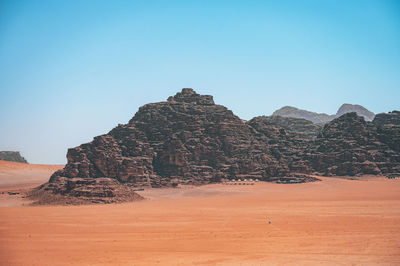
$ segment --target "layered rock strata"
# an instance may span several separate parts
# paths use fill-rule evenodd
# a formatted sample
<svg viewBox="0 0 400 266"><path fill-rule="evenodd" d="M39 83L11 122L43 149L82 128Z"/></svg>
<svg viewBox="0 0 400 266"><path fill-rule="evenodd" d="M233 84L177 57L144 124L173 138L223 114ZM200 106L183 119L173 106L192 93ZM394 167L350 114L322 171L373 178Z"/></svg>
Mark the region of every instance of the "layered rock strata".
<svg viewBox="0 0 400 266"><path fill-rule="evenodd" d="M363 117L357 116L357 113L347 113L325 125L323 129L317 138L304 153L304 160L309 161L312 169L324 175L340 175L373 174L375 175L396 172L400 172L400 154L398 148L398 138L400 131L398 126L392 126L382 127L370 122L366 122Z"/></svg>

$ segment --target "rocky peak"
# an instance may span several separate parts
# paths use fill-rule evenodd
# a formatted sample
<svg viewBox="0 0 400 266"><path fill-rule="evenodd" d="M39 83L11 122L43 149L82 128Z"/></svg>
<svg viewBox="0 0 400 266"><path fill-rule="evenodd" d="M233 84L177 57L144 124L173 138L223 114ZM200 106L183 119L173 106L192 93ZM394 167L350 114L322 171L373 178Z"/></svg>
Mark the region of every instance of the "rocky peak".
<svg viewBox="0 0 400 266"><path fill-rule="evenodd" d="M320 135L322 135L326 138L336 138L340 136L343 137L346 135L346 137L354 137L359 135L366 130L367 124L362 116L358 116L356 112L350 112L343 115L333 120L325 125Z"/></svg>
<svg viewBox="0 0 400 266"><path fill-rule="evenodd" d="M325 123L330 121L334 118L330 115L323 113L318 113L312 112L305 110L299 109L295 107L289 106L285 106L273 112L272 116L277 116L286 117L299 118L308 120L314 123Z"/></svg>
<svg viewBox="0 0 400 266"><path fill-rule="evenodd" d="M356 105L350 104L343 104L338 110L336 114L337 117L341 116L344 114L352 112L356 112L357 114L358 115L364 117L365 120L368 121L372 121L374 118L375 114L364 107L360 105L354 104Z"/></svg>
<svg viewBox="0 0 400 266"><path fill-rule="evenodd" d="M170 102L174 102L172 101L179 102L192 103L196 104L205 105L214 105L214 101L212 96L210 95L201 95L197 93L191 88L183 88L181 92L179 92L174 96L169 97L168 100Z"/></svg>

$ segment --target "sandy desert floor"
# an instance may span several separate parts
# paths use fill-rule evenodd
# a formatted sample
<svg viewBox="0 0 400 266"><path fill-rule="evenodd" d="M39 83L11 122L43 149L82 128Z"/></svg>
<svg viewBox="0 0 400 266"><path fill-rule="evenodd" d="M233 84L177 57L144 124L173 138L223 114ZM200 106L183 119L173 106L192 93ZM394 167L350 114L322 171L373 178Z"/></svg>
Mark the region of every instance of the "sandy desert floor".
<svg viewBox="0 0 400 266"><path fill-rule="evenodd" d="M29 202L17 195L0 194L0 250L0 265L240 265L400 265L400 179L390 180L383 178L366 178L362 180L349 180L337 178L322 178L321 182L302 184L275 184L260 182L252 186L212 185L171 189L149 189L140 193L149 200L124 204L75 206L20 206ZM0 162L0 191L25 189L46 181L52 172L61 166L8 165Z"/></svg>

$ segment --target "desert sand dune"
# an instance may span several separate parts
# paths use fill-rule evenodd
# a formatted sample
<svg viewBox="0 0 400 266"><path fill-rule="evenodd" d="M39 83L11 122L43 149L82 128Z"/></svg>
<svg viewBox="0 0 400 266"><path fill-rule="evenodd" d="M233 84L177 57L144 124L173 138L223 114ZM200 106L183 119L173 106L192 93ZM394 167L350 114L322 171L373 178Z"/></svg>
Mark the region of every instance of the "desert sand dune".
<svg viewBox="0 0 400 266"><path fill-rule="evenodd" d="M400 265L400 180L389 180L381 177L358 180L350 180L335 178L322 178L321 182L285 185L260 182L253 186L230 186L218 184L198 187L186 187L170 189L151 189L139 192L149 200L124 204L73 206L24 206L0 208L0 265L218 265ZM13 170L29 171L18 165ZM40 166L26 166L40 169L44 171ZM42 166L49 171L54 168Z"/></svg>
<svg viewBox="0 0 400 266"><path fill-rule="evenodd" d="M24 163L12 162L0 160L0 206L16 206L25 204L30 203L22 198L22 193L31 188L39 185L45 182L47 182L52 173L62 168L64 165L50 165L28 164ZM9 196L7 192L16 192L21 194Z"/></svg>
<svg viewBox="0 0 400 266"><path fill-rule="evenodd" d="M0 160L0 189L10 187L25 185L31 185L40 184L48 181L49 178L52 173L64 167L64 165L52 165L30 164L20 163L16 162L12 162Z"/></svg>

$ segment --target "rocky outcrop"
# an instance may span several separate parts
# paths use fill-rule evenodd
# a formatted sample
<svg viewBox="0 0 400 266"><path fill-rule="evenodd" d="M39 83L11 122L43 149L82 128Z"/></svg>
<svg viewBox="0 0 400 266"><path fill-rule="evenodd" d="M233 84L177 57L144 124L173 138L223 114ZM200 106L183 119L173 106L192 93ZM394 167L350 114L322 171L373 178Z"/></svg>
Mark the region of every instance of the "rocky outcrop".
<svg viewBox="0 0 400 266"><path fill-rule="evenodd" d="M377 127L377 132L378 136L377 137L379 140L387 145L396 152L400 152L400 111L391 111L393 112L377 114L372 123Z"/></svg>
<svg viewBox="0 0 400 266"><path fill-rule="evenodd" d="M323 175L331 176L336 175L342 176L345 175L370 174L383 174L387 173L400 172L400 156L399 152L387 142L383 140L382 134L378 128L372 123L366 121L355 113L348 113L325 125L317 139L305 152L304 159L309 161L312 168ZM397 128L397 136L399 132Z"/></svg>
<svg viewBox="0 0 400 266"><path fill-rule="evenodd" d="M56 205L74 205L100 203L106 204L111 203L120 203L141 200L144 198L138 194L130 187L122 184L118 180L111 178L72 178L60 177L54 182L48 182L30 191L27 197L34 201L34 205L41 205L45 204Z"/></svg>
<svg viewBox="0 0 400 266"><path fill-rule="evenodd" d="M25 159L25 158L21 156L21 154L17 151L0 151L0 160L9 161L15 162L28 163Z"/></svg>
<svg viewBox="0 0 400 266"><path fill-rule="evenodd" d="M150 186L154 187L169 186L174 183L187 184L202 184L219 181L223 178L233 177L256 172L258 178L265 178L272 175L284 174L286 167L281 167L270 153L265 145L258 143L251 130L245 123L224 106L214 104L212 96L198 94L191 89L184 89L164 102L149 104L141 107L134 117L125 125L120 125L112 130L108 134L97 137L91 142L69 150L67 155L68 163L64 169L52 176L50 183L60 177L77 178L89 178L110 177L133 186ZM261 150L254 148L259 146Z"/></svg>
<svg viewBox="0 0 400 266"><path fill-rule="evenodd" d="M279 162L288 166L290 172L305 173L311 173L328 176L350 176L366 174L376 175L400 172L400 139L399 112L395 111L388 114L377 115L373 123L365 121L365 119L355 113L348 113L325 124L323 128L315 132L319 132L316 139L311 135L306 134L310 130L305 123L300 123L301 120L284 120L278 116L254 118L247 123L256 130L256 134L262 134L259 138L260 142L266 143L272 151L276 151L280 157Z"/></svg>
<svg viewBox="0 0 400 266"><path fill-rule="evenodd" d="M308 162L304 160L304 150L308 148L313 142L313 140L309 138L305 138L301 135L295 132L287 130L272 123L269 117L262 116L254 118L247 122L247 123L252 129L253 134L261 147L257 149L267 149L270 153L278 162L281 167L287 170L283 173L286 175L293 173L308 173L313 172L308 163ZM275 177L278 175L270 175L267 180L271 180L271 177Z"/></svg>
<svg viewBox="0 0 400 266"><path fill-rule="evenodd" d="M360 105L347 104L343 104L338 110L336 114L330 115L323 113L317 113L304 110L289 106L282 107L273 113L272 116L277 116L297 118L302 118L317 124L323 124L332 121L332 120L341 116L347 113L354 112L358 115L363 117L367 121L372 121L374 118L374 113Z"/></svg>
<svg viewBox="0 0 400 266"><path fill-rule="evenodd" d="M176 186L180 184L202 185L228 179L256 179L268 181L293 182L312 181L312 178L293 178L301 174L319 173L326 175L346 175L391 173L400 171L399 153L396 144L390 138L393 129L397 135L397 129L368 122L354 113L346 114L328 123L322 128L303 119L263 116L254 118L247 122L240 119L225 107L214 103L212 96L198 94L190 88L182 91L162 102L143 105L127 124L119 125L106 134L95 137L93 141L68 150L67 156L68 162L65 168L54 173L48 182L37 189L33 195L46 195L51 194L56 201L78 203L90 201L108 203L140 199L132 188ZM384 119L377 116L376 121L398 121L395 119Z"/></svg>
<svg viewBox="0 0 400 266"><path fill-rule="evenodd" d="M377 126L381 126L390 125L388 126L395 125L400 125L400 111L394 111L387 113L383 113L377 114L373 120L373 123Z"/></svg>

